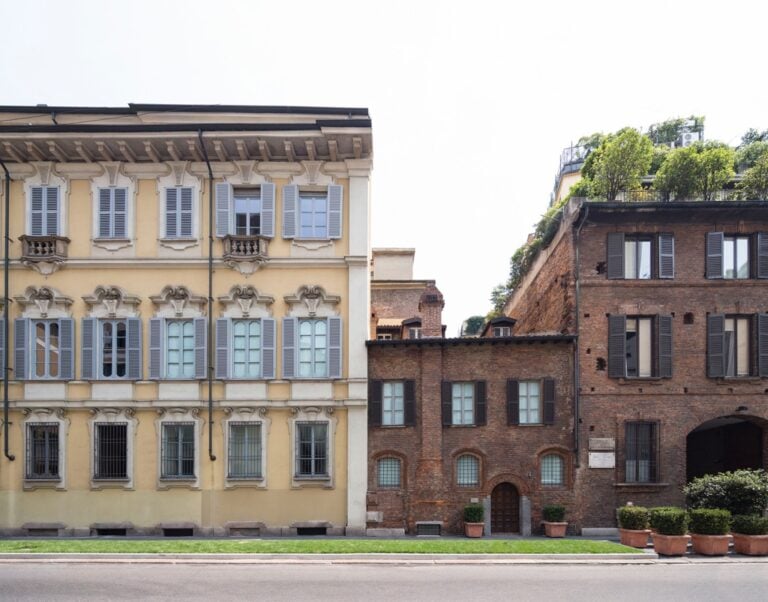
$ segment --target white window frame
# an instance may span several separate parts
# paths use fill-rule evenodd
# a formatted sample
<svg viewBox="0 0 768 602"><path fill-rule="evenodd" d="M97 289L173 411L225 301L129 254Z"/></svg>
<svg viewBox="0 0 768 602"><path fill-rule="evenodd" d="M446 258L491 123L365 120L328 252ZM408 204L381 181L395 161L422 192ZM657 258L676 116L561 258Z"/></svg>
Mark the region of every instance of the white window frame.
<svg viewBox="0 0 768 602"><path fill-rule="evenodd" d="M736 315L726 315L724 321L724 374L725 378L742 377L747 377L751 375L752 367L752 320L750 316Z"/></svg>
<svg viewBox="0 0 768 602"><path fill-rule="evenodd" d="M54 376L50 375L49 370L51 364L50 357L52 349L50 342L50 329L51 325L55 324L59 327L59 320L53 319L29 318L28 346L29 358L29 380L42 381L49 381L62 380L61 372L62 368L61 337L61 331L57 333L58 345L57 374ZM44 323L46 326L45 330L44 353L45 375L37 375L37 336L36 332L38 323Z"/></svg>
<svg viewBox="0 0 768 602"><path fill-rule="evenodd" d="M296 204L296 220L297 234L296 238L300 240L329 240L329 210L328 193L308 190L299 187L298 196ZM325 204L325 208L324 212L325 220L323 226L316 226L314 216L319 213L313 209L309 212L312 216L311 234L307 235L303 234L302 220L304 201L311 200L316 201L321 198ZM316 229L321 227L325 229L325 235L320 235L316 234Z"/></svg>
<svg viewBox="0 0 768 602"><path fill-rule="evenodd" d="M474 407L475 401L475 382L469 381L464 381L460 382L451 382L451 414L452 418L451 423L455 426L470 426L475 424L475 411Z"/></svg>
<svg viewBox="0 0 768 602"><path fill-rule="evenodd" d="M422 328L420 327L409 327L408 331L409 337L409 339L421 339L422 337Z"/></svg>
<svg viewBox="0 0 768 602"><path fill-rule="evenodd" d="M259 380L263 378L262 352L263 342L263 326L261 318L244 318L231 318L230 326L229 341L230 356L229 360L230 378L234 380ZM237 350L235 344L237 336L235 332L236 325L245 323L247 324L254 323L258 323L259 332L258 336L259 344L255 350L249 346L251 335L245 334L246 343L246 347L244 351L248 357L255 353L258 358L258 374L252 376L250 373L240 376L236 374L235 368L236 364L235 355ZM245 362L246 367L247 365L254 362Z"/></svg>
<svg viewBox="0 0 768 602"><path fill-rule="evenodd" d="M511 336L511 327L507 326L493 326L493 337L506 337Z"/></svg>
<svg viewBox="0 0 768 602"><path fill-rule="evenodd" d="M323 317L299 317L297 323L297 360L296 364L298 373L297 378L302 379L327 379L329 372L329 326L328 319ZM311 358L309 362L310 374L302 374L302 365L307 365L307 362L301 359L302 350L308 351ZM308 335L302 335L302 325L311 323L312 332ZM302 336L309 336L311 339L311 344L309 348L302 347ZM325 345L321 348L317 343L318 337L325 337ZM317 326L323 324L325 331L322 335L317 333ZM317 370L319 364L324 364L325 367L321 374ZM325 361L320 361L317 357L324 351Z"/></svg>
<svg viewBox="0 0 768 602"><path fill-rule="evenodd" d="M752 266L751 265L752 238L748 235L740 235L724 235L723 240L723 254L722 261L723 271L722 275L723 279L734 280L741 280L750 279ZM746 275L739 275L737 270L738 264L738 260L742 253L746 253ZM745 248L739 249L739 243L744 243ZM731 259L729 267L727 258Z"/></svg>
<svg viewBox="0 0 768 602"><path fill-rule="evenodd" d="M626 367L627 378L649 378L654 376L654 364L653 351L655 332L655 327L654 318L649 316L626 316L625 345L629 343L629 334L634 332L636 337L637 359L637 374L629 375L629 359L627 356Z"/></svg>
<svg viewBox="0 0 768 602"><path fill-rule="evenodd" d="M263 224L262 225L263 214L262 191L261 185L256 185L252 186L244 186L232 187L231 216L229 227L229 231L232 235L239 236L262 236ZM259 208L258 210L259 220L259 233L254 233L247 232L242 234L237 231L237 202L238 198L246 198L252 200L257 199ZM258 196L243 194L247 190L253 190L257 188L260 190ZM250 230L250 225L248 224L246 229ZM253 215L253 213L248 212L247 215Z"/></svg>
<svg viewBox="0 0 768 602"><path fill-rule="evenodd" d="M93 351L96 355L96 380L109 381L121 381L129 379L128 368L128 323L126 318L117 318L113 319L98 319L96 323L98 331L96 339L97 343L97 348ZM117 338L114 328L119 324L123 325L125 329L125 347L124 351L125 355L125 375L119 376L114 373L110 376L104 376L104 353L105 349L104 330L104 325L108 323L113 324L113 329L112 338L116 340ZM112 351L113 363L117 355L117 350L115 346Z"/></svg>
<svg viewBox="0 0 768 602"><path fill-rule="evenodd" d="M36 170L36 174L24 180L24 187L26 203L25 212L25 231L28 235L32 235L32 187L59 187L58 206L58 237L67 237L68 227L69 183L69 179L53 172L53 163L47 162L33 163Z"/></svg>
<svg viewBox="0 0 768 602"><path fill-rule="evenodd" d="M381 426L403 426L405 423L404 381L382 381L382 407Z"/></svg>
<svg viewBox="0 0 768 602"><path fill-rule="evenodd" d="M519 414L518 419L520 425L533 424L538 425L543 423L542 382L539 380L520 380L518 383L518 392ZM530 390L534 384L538 391L535 394ZM532 409L531 405L532 400L536 402L537 407Z"/></svg>
<svg viewBox="0 0 768 602"><path fill-rule="evenodd" d="M195 325L194 318L165 318L165 324L163 346L163 362L164 378L171 380L194 380L196 368L195 361ZM183 360L185 351L190 351L192 355L192 360L191 367L192 375L181 374L173 376L170 375L170 348L171 326L175 324L182 324L182 330L180 338L181 349L179 349L181 361L178 365L183 371L185 364ZM183 331L186 325L190 326L192 330L192 346L190 350L186 349L183 344L186 336Z"/></svg>
<svg viewBox="0 0 768 602"><path fill-rule="evenodd" d="M653 240L651 236L635 235L625 235L623 252L624 260L624 279L630 279L647 280L653 278L654 250ZM642 261L644 257L641 252L642 248L647 246L647 273L641 273Z"/></svg>

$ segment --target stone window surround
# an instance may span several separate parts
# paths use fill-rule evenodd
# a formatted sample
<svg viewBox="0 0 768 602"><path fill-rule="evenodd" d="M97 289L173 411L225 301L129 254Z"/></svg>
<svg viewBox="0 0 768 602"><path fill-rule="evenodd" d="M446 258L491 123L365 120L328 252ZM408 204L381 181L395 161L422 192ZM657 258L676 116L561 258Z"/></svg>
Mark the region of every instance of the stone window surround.
<svg viewBox="0 0 768 602"><path fill-rule="evenodd" d="M91 418L88 423L90 447L90 481L92 490L114 489L134 490L134 440L136 435L138 421L132 408L106 408L91 408ZM96 429L96 423L126 424L126 458L127 462L126 469L127 479L95 479L96 457L95 459Z"/></svg>
<svg viewBox="0 0 768 602"><path fill-rule="evenodd" d="M335 473L334 469L335 453L335 438L338 419L334 415L334 408L330 407L309 406L291 407L291 413L288 419L290 436L290 454L291 488L295 489L319 487L330 489L335 488ZM327 461L328 475L321 477L297 477L296 472L297 433L296 424L303 422L323 422L328 425L327 440Z"/></svg>
<svg viewBox="0 0 768 602"><path fill-rule="evenodd" d="M158 239L161 246L177 251L183 251L190 248L200 246L201 240L202 183L200 177L192 174L188 171L189 162L183 161L173 161L167 163L171 173L158 177L156 181L158 205ZM192 189L192 236L188 238L169 238L165 237L166 221L166 204L165 189L176 187L188 187Z"/></svg>
<svg viewBox="0 0 768 602"><path fill-rule="evenodd" d="M268 407L225 407L224 411L227 417L221 421L224 441L225 456L223 465L224 469L225 489L250 488L267 490L268 484L268 444L267 444L272 420L269 416ZM261 477L255 478L229 478L229 438L230 430L229 426L231 422L246 422L261 425Z"/></svg>
<svg viewBox="0 0 768 602"><path fill-rule="evenodd" d="M101 162L104 172L100 175L91 178L92 219L92 244L113 253L135 245L135 225L137 185L135 176L128 176L122 173L122 162ZM126 188L126 237L121 239L99 238L99 190L103 188Z"/></svg>
<svg viewBox="0 0 768 602"><path fill-rule="evenodd" d="M199 408L170 407L170 408L157 408L158 417L155 422L156 427L157 447L156 459L157 465L157 490L166 490L174 488L182 488L200 490L200 463L201 444L200 446L203 419L199 418ZM163 425L175 423L193 423L195 448L194 453L194 476L187 478L162 478Z"/></svg>
<svg viewBox="0 0 768 602"><path fill-rule="evenodd" d="M66 443L70 421L64 408L29 408L23 410L24 417L23 424L23 447L25 455L23 471L24 479L24 490L46 489L67 490L67 448ZM58 451L59 475L58 479L28 479L26 467L28 459L26 456L28 448L28 426L43 423L58 423Z"/></svg>
<svg viewBox="0 0 768 602"><path fill-rule="evenodd" d="M32 188L41 186L50 187L59 187L59 229L58 236L66 237L68 230L68 214L70 187L69 182L69 177L61 174L55 170L53 162L31 162L36 172L23 180L25 200L25 233L29 234L31 230L31 192Z"/></svg>

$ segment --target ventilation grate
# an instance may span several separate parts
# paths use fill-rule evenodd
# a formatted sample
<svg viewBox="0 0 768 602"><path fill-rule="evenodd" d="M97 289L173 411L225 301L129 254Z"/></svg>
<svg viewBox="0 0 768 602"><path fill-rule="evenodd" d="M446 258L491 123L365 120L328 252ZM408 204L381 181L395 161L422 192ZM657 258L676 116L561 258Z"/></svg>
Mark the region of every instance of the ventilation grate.
<svg viewBox="0 0 768 602"><path fill-rule="evenodd" d="M192 537L194 534L194 528L163 528L163 537Z"/></svg>
<svg viewBox="0 0 768 602"><path fill-rule="evenodd" d="M327 527L297 527L297 536L325 536L327 533Z"/></svg>

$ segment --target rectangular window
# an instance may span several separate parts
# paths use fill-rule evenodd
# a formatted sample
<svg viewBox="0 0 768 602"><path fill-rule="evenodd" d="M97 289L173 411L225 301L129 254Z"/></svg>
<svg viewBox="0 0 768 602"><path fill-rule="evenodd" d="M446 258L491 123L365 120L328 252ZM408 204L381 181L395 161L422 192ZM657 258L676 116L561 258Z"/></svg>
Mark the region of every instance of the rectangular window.
<svg viewBox="0 0 768 602"><path fill-rule="evenodd" d="M319 423L297 422L296 427L296 477L328 477L328 424L324 422Z"/></svg>
<svg viewBox="0 0 768 602"><path fill-rule="evenodd" d="M234 192L234 224L235 230L234 234L240 236L255 236L261 234L261 220L262 206L260 189L236 189Z"/></svg>
<svg viewBox="0 0 768 602"><path fill-rule="evenodd" d="M401 461L397 458L387 457L389 458L381 458L378 462L378 486L381 488L397 488L401 486Z"/></svg>
<svg viewBox="0 0 768 602"><path fill-rule="evenodd" d="M750 343L751 321L749 317L726 317L724 323L724 344L725 376L735 377L736 376L750 376Z"/></svg>
<svg viewBox="0 0 768 602"><path fill-rule="evenodd" d="M43 379L48 378L60 378L60 348L59 323L54 320L37 320L32 322L32 333L34 344L34 349L32 355L33 366L32 373L35 378Z"/></svg>
<svg viewBox="0 0 768 602"><path fill-rule="evenodd" d="M541 389L539 381L519 381L518 385L519 395L519 424L539 424L542 422L541 417Z"/></svg>
<svg viewBox="0 0 768 602"><path fill-rule="evenodd" d="M233 350L232 357L232 374L234 378L247 378L256 379L261 377L261 368L262 336L260 320L234 320L232 324L232 346Z"/></svg>
<svg viewBox="0 0 768 602"><path fill-rule="evenodd" d="M382 425L392 426L393 425L404 425L404 382L384 382L382 386Z"/></svg>
<svg viewBox="0 0 768 602"><path fill-rule="evenodd" d="M377 333L377 340L392 340L393 338L392 334L390 333Z"/></svg>
<svg viewBox="0 0 768 602"><path fill-rule="evenodd" d="M625 482L657 482L658 473L657 458L657 422L627 422L625 426L626 444L625 475Z"/></svg>
<svg viewBox="0 0 768 602"><path fill-rule="evenodd" d="M414 328L409 328L409 339L421 339L422 337L422 329L419 327L412 327Z"/></svg>
<svg viewBox="0 0 768 602"><path fill-rule="evenodd" d="M624 278L629 279L649 279L652 277L651 238L634 237L626 236L624 244Z"/></svg>
<svg viewBox="0 0 768 602"><path fill-rule="evenodd" d="M106 239L123 239L127 237L127 188L100 188L99 195L98 237Z"/></svg>
<svg viewBox="0 0 768 602"><path fill-rule="evenodd" d="M166 189L166 198L165 215L166 219L165 228L165 238L191 238L193 235L193 189L190 187L175 187Z"/></svg>
<svg viewBox="0 0 768 602"><path fill-rule="evenodd" d="M125 320L106 320L99 322L101 337L101 377L106 378L122 378L126 376L127 364L127 326Z"/></svg>
<svg viewBox="0 0 768 602"><path fill-rule="evenodd" d="M262 478L262 438L261 423L253 422L229 422L228 477L234 479L257 479Z"/></svg>
<svg viewBox="0 0 768 602"><path fill-rule="evenodd" d="M31 187L31 222L30 235L35 236L59 236L59 188L49 186Z"/></svg>
<svg viewBox="0 0 768 602"><path fill-rule="evenodd" d="M649 317L647 318L627 318L626 323L626 373L627 377L648 377L652 376L652 327L653 319Z"/></svg>
<svg viewBox="0 0 768 602"><path fill-rule="evenodd" d="M474 383L470 382L452 383L452 425L474 425Z"/></svg>
<svg viewBox="0 0 768 602"><path fill-rule="evenodd" d="M162 446L161 469L161 479L189 479L195 477L195 446L194 433L195 429L193 423L167 423L162 425Z"/></svg>
<svg viewBox="0 0 768 602"><path fill-rule="evenodd" d="M511 327L507 326L502 326L500 327L493 327L493 337L506 337L511 336Z"/></svg>
<svg viewBox="0 0 768 602"><path fill-rule="evenodd" d="M317 238L324 239L328 238L328 214L327 197L325 193L318 193L300 192L298 205L299 211L299 230L301 238Z"/></svg>
<svg viewBox="0 0 768 602"><path fill-rule="evenodd" d="M299 335L298 339L299 353L299 376L305 378L326 378L328 374L327 350L328 345L327 334L327 321L323 319L300 319L299 324Z"/></svg>
<svg viewBox="0 0 768 602"><path fill-rule="evenodd" d="M750 267L749 258L750 252L749 237L745 236L725 236L723 239L723 278L730 279L748 279L750 276Z"/></svg>
<svg viewBox="0 0 768 602"><path fill-rule="evenodd" d="M94 428L94 479L127 479L127 455L128 451L127 442L127 423L95 423Z"/></svg>
<svg viewBox="0 0 768 602"><path fill-rule="evenodd" d="M166 330L166 374L168 378L195 378L195 328L192 320L168 320Z"/></svg>
<svg viewBox="0 0 768 602"><path fill-rule="evenodd" d="M27 425L27 448L26 479L59 479L59 423L36 423Z"/></svg>

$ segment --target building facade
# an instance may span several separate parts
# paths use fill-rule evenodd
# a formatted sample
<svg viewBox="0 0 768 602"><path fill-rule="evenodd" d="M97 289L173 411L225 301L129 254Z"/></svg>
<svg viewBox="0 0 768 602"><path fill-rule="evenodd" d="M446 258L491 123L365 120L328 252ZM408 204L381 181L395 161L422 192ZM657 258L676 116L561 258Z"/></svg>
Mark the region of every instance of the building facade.
<svg viewBox="0 0 768 602"><path fill-rule="evenodd" d="M10 173L8 231L13 241L8 258L9 336L2 344L7 364L7 424L1 434L7 454L0 458L0 533L172 533L362 533L365 527L367 370L365 344L369 331L371 122L366 109L233 106L131 105L125 108L0 107L0 157Z"/></svg>

